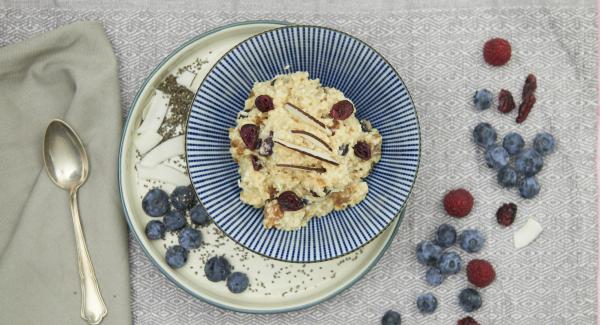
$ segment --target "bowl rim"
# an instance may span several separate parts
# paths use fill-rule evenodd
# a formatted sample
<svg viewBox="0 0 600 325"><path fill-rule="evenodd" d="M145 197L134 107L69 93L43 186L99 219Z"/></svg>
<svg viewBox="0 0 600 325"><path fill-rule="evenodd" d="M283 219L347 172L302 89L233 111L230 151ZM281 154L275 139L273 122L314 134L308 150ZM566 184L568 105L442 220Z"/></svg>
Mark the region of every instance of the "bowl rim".
<svg viewBox="0 0 600 325"><path fill-rule="evenodd" d="M207 213L212 222L220 231L237 244L254 253L266 258L284 262L304 264L323 262L346 256L360 249L374 240L387 230L396 218L400 217L395 231L394 236L402 221L405 210L412 193L418 177L422 153L422 144L421 127L416 105L410 92L406 84L394 66L378 51L375 48L364 41L350 34L330 27L306 24L290 24L259 33L248 38L240 42L221 56L214 64L205 76L199 85L192 102L186 119L184 143L186 164L189 166L188 159L188 130L192 109L197 96L209 75L212 73L216 66L220 63L235 50L250 40L261 36L268 33L272 33L280 30L296 28L311 28L322 29L332 31L354 39L365 46L370 49L388 65L404 86L412 104L417 123L418 143L418 153L415 174L405 201L403 205L384 227L374 236L362 244L342 254L323 259L308 260L304 261L283 259L270 256L252 249L241 243L227 232L223 230L210 214ZM191 175L188 168L187 174L189 178L198 202L206 212L207 211L199 195Z"/></svg>

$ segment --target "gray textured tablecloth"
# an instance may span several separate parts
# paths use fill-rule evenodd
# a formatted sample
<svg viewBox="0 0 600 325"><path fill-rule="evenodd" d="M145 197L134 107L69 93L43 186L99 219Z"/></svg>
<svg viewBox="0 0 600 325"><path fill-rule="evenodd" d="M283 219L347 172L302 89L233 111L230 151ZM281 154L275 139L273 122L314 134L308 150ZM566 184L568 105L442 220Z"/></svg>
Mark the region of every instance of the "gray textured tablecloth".
<svg viewBox="0 0 600 325"><path fill-rule="evenodd" d="M449 222L462 229L471 226L480 228L487 236L487 247L477 257L489 259L496 267L498 280L483 291L484 307L473 315L483 324L594 324L596 320L597 224L597 193L595 180L597 83L596 70L596 10L594 1L574 1L564 8L559 1L501 1L480 1L481 8L469 9L468 1L376 1L369 5L343 2L308 1L301 4L290 1L247 2L210 0L200 3L185 0L161 2L155 0L118 2L114 0L97 1L98 10L81 1L4 1L0 14L0 45L15 42L75 20L97 20L103 22L119 60L124 115L141 82L161 59L185 40L211 28L232 22L251 19L278 19L331 26L358 36L375 47L398 68L412 94L418 109L423 135L423 156L418 181L399 232L389 250L375 268L355 286L329 301L304 311L278 315L246 315L227 312L194 299L167 281L151 264L134 241L130 241L133 319L136 324L377 324L384 311L393 308L401 312L404 324L453 324L463 315L456 303L457 291L467 285L464 275L451 278L440 287L430 289L423 280L424 268L413 258L415 244L432 233L439 223ZM558 152L548 158L540 178L542 190L537 200L523 201L513 192L501 189L496 185L495 174L485 167L480 153L471 142L470 131L478 121L490 121L502 134L514 130L521 132L528 141L541 129L554 133L558 140ZM493 110L478 114L469 104L474 89L486 87L495 91L507 87L518 97L525 76L533 71L539 80L538 101L528 120L518 127L513 117L502 116ZM445 191L455 187L468 187L475 195L476 205L471 215L463 220L452 220L444 214L440 201ZM513 43L513 58L507 67L493 69L481 63L481 47L486 38L503 36ZM512 233L531 216L543 225L545 231L532 246L516 251L512 244ZM519 216L513 229L501 229L494 221L495 208L508 200L519 204ZM437 312L429 316L420 315L415 306L415 296L431 290L441 302Z"/></svg>

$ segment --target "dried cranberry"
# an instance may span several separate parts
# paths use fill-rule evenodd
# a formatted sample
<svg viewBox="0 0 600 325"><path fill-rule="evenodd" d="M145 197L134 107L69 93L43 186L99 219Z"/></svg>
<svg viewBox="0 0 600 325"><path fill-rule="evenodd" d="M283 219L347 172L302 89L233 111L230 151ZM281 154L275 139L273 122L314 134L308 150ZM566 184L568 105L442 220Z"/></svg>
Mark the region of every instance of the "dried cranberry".
<svg viewBox="0 0 600 325"><path fill-rule="evenodd" d="M274 109L273 101L271 97L267 95L261 95L255 98L255 106L262 112L267 112L273 109Z"/></svg>
<svg viewBox="0 0 600 325"><path fill-rule="evenodd" d="M517 210L517 206L513 203L507 203L505 204L504 204L498 209L496 214L497 222L501 225L505 226L509 226L513 223L516 216Z"/></svg>
<svg viewBox="0 0 600 325"><path fill-rule="evenodd" d="M262 165L261 161L255 156L253 155L249 158L251 158L252 165L254 170L257 171L261 170L263 166Z"/></svg>
<svg viewBox="0 0 600 325"><path fill-rule="evenodd" d="M294 192L290 191L285 191L278 196L277 201L282 211L298 211L304 207L304 203Z"/></svg>
<svg viewBox="0 0 600 325"><path fill-rule="evenodd" d="M465 317L457 322L457 325L479 325L479 324L476 320L471 317Z"/></svg>
<svg viewBox="0 0 600 325"><path fill-rule="evenodd" d="M512 95L509 90L502 89L499 94L498 97L498 110L502 113L508 113L512 111L515 107L515 103Z"/></svg>
<svg viewBox="0 0 600 325"><path fill-rule="evenodd" d="M522 99L524 99L534 94L537 88L537 79L533 74L529 74L526 78L526 80L522 90Z"/></svg>
<svg viewBox="0 0 600 325"><path fill-rule="evenodd" d="M525 121L527 118L536 101L535 92L537 88L537 79L533 74L529 74L526 79L522 92L522 101L520 105L519 104L518 115L516 121L519 124Z"/></svg>
<svg viewBox="0 0 600 325"><path fill-rule="evenodd" d="M354 154L358 157L364 160L369 160L371 157L371 148L369 144L367 142L363 141L358 141L353 148L354 150Z"/></svg>
<svg viewBox="0 0 600 325"><path fill-rule="evenodd" d="M344 120L351 116L354 110L354 108L351 102L347 100L342 100L333 105L330 111L330 114L333 119L338 120Z"/></svg>
<svg viewBox="0 0 600 325"><path fill-rule="evenodd" d="M519 106L518 111L518 115L516 119L516 122L520 124L524 122L527 118L536 101L536 97L533 93L523 100Z"/></svg>
<svg viewBox="0 0 600 325"><path fill-rule="evenodd" d="M240 135L243 141L248 149L252 150L256 149L259 143L258 141L259 139L258 137L259 133L259 127L253 124L244 124L240 129Z"/></svg>
<svg viewBox="0 0 600 325"><path fill-rule="evenodd" d="M273 132L271 131L269 136L263 140L259 148L259 152L258 153L262 156L268 156L272 155L273 151L274 142L273 141Z"/></svg>

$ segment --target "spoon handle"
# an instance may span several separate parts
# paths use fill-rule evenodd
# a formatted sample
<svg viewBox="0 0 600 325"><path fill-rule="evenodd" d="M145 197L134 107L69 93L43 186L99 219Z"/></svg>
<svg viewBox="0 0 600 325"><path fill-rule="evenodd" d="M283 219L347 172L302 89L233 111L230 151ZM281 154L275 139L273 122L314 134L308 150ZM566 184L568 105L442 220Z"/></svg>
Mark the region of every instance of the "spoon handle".
<svg viewBox="0 0 600 325"><path fill-rule="evenodd" d="M81 317L91 325L99 324L107 313L107 308L101 295L92 262L88 252L81 224L79 213L77 195L77 189L70 190L70 205L74 226L80 279L82 303L81 310Z"/></svg>

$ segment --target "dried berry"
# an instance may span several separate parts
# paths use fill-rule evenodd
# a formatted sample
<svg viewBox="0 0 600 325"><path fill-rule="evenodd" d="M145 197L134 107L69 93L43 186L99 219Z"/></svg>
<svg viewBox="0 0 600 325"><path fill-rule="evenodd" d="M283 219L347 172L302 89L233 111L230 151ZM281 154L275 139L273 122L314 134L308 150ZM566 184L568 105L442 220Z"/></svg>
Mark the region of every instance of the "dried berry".
<svg viewBox="0 0 600 325"><path fill-rule="evenodd" d="M354 153L357 157L362 159L365 160L369 160L371 157L371 148L369 144L367 142L363 141L358 141L353 148L354 149Z"/></svg>
<svg viewBox="0 0 600 325"><path fill-rule="evenodd" d="M526 79L522 92L522 101L519 107L518 111L518 115L515 121L520 124L526 120L530 112L536 101L535 92L537 88L537 79L533 74L529 74Z"/></svg>
<svg viewBox="0 0 600 325"><path fill-rule="evenodd" d="M258 139L259 133L259 127L253 124L244 124L240 129L240 135L243 141L248 149L252 150L256 149L259 144L259 137Z"/></svg>
<svg viewBox="0 0 600 325"><path fill-rule="evenodd" d="M256 156L252 155L253 156L250 156L252 164L254 170L257 171L261 170L263 166L262 165L261 161Z"/></svg>
<svg viewBox="0 0 600 325"><path fill-rule="evenodd" d="M457 322L457 325L480 325L476 320L471 317L465 317Z"/></svg>
<svg viewBox="0 0 600 325"><path fill-rule="evenodd" d="M532 108L536 101L536 97L532 94L523 100L519 107L518 111L518 115L516 119L516 122L520 124L526 120Z"/></svg>
<svg viewBox="0 0 600 325"><path fill-rule="evenodd" d="M348 144L342 144L338 149L338 151L341 156L345 156L348 152L349 146Z"/></svg>
<svg viewBox="0 0 600 325"><path fill-rule="evenodd" d="M354 110L354 108L351 102L347 100L342 100L333 105L330 111L330 114L333 119L338 120L344 120L351 116Z"/></svg>
<svg viewBox="0 0 600 325"><path fill-rule="evenodd" d="M267 112L273 109L274 109L273 101L271 97L267 95L261 95L255 98L255 104L256 108L262 112Z"/></svg>
<svg viewBox="0 0 600 325"><path fill-rule="evenodd" d="M271 131L269 136L262 141L258 151L259 155L264 156L268 156L272 155L273 151L274 142L273 141L273 132Z"/></svg>
<svg viewBox="0 0 600 325"><path fill-rule="evenodd" d="M498 110L502 113L508 113L512 111L515 107L516 106L512 95L509 90L502 89L499 94L498 97Z"/></svg>
<svg viewBox="0 0 600 325"><path fill-rule="evenodd" d="M507 203L505 204L504 204L498 209L496 214L497 222L501 225L505 226L509 226L513 223L516 216L517 210L517 206L513 203Z"/></svg>
<svg viewBox="0 0 600 325"><path fill-rule="evenodd" d="M304 207L304 203L294 192L290 191L285 191L278 196L277 201L282 211L296 211L301 209Z"/></svg>
<svg viewBox="0 0 600 325"><path fill-rule="evenodd" d="M522 92L522 99L524 99L529 96L534 94L537 88L537 79L533 74L529 74L526 79Z"/></svg>

